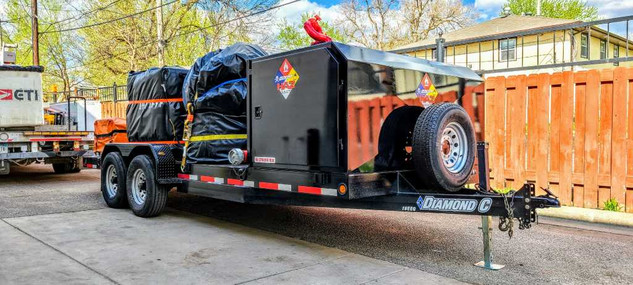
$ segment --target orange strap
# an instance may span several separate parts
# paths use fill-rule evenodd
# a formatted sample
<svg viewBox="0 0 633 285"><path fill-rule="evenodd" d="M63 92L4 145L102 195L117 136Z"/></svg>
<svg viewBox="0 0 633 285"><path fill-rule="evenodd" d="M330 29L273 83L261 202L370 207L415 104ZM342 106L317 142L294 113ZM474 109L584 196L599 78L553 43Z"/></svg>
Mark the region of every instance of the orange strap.
<svg viewBox="0 0 633 285"><path fill-rule="evenodd" d="M183 102L183 99L181 98L173 98L171 99L157 99L145 100L129 101L128 104L139 104L152 103L171 102Z"/></svg>
<svg viewBox="0 0 633 285"><path fill-rule="evenodd" d="M120 144L183 144L186 142L182 141L141 141L137 142L120 142Z"/></svg>

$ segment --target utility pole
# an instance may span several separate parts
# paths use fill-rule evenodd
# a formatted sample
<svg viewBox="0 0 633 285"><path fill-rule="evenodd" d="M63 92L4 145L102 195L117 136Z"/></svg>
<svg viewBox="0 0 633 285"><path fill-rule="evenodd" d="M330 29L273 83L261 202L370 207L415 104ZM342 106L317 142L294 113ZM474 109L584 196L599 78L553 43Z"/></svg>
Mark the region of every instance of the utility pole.
<svg viewBox="0 0 633 285"><path fill-rule="evenodd" d="M536 15L537 16L541 16L541 0L537 0Z"/></svg>
<svg viewBox="0 0 633 285"><path fill-rule="evenodd" d="M156 8L157 6L156 13L157 30L158 52L158 62L160 67L164 67L164 55L165 43L163 39L163 33L162 4L162 0L156 0Z"/></svg>
<svg viewBox="0 0 633 285"><path fill-rule="evenodd" d="M33 65L38 66L39 66L39 44L38 37L39 39L38 22L38 17L37 0L31 0L32 28L32 39L33 61Z"/></svg>

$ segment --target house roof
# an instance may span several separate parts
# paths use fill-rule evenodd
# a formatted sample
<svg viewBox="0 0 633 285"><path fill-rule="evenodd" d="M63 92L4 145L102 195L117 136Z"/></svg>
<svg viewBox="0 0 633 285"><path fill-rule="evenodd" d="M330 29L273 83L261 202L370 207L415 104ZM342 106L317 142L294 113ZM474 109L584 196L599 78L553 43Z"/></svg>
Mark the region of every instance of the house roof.
<svg viewBox="0 0 633 285"><path fill-rule="evenodd" d="M462 40L475 39L481 37L491 36L517 32L540 28L545 28L581 22L577 20L560 19L537 16L510 15L497 18L457 30L442 35L446 42ZM428 38L423 40L396 48L395 50L410 49L431 44L435 44L435 38Z"/></svg>

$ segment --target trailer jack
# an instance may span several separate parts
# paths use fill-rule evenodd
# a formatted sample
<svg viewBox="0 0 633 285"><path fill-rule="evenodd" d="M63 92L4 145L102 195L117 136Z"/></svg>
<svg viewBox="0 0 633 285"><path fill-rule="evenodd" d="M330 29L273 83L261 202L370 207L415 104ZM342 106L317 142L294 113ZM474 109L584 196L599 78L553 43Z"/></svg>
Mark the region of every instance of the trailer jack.
<svg viewBox="0 0 633 285"><path fill-rule="evenodd" d="M482 227L481 227L483 235L484 255L484 259L481 261L474 264L475 266L491 270L497 270L502 269L505 265L496 264L492 263L492 259L493 259L491 250L492 244L492 234L491 236L492 228L491 226L492 222L492 216L481 216L482 222Z"/></svg>

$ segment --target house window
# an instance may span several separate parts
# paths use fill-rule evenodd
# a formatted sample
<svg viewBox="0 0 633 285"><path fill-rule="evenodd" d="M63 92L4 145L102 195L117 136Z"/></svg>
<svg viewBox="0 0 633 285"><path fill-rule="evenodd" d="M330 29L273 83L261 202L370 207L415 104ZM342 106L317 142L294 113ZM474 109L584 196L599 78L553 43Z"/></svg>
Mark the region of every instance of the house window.
<svg viewBox="0 0 633 285"><path fill-rule="evenodd" d="M588 34L583 33L582 35L581 33L581 58L588 58Z"/></svg>
<svg viewBox="0 0 633 285"><path fill-rule="evenodd" d="M499 40L499 61L502 62L511 61L516 60L516 46L517 38L509 38L511 39L507 39Z"/></svg>
<svg viewBox="0 0 633 285"><path fill-rule="evenodd" d="M605 40L601 40L600 43L600 59L606 59L606 42Z"/></svg>

